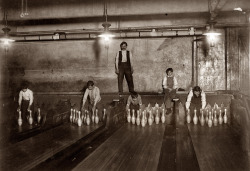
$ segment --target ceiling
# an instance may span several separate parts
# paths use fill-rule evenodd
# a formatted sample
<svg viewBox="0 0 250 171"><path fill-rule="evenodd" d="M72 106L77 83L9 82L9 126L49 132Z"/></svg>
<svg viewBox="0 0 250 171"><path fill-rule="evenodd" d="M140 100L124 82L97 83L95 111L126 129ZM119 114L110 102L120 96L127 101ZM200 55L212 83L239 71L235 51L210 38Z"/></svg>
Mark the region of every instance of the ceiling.
<svg viewBox="0 0 250 171"><path fill-rule="evenodd" d="M102 24L105 20L104 13L104 1L107 5L107 18L111 25L110 30L119 31L139 30L157 28L155 29L184 28L192 27L199 28L205 28L209 21L216 21L216 27L225 27L248 26L249 22L250 0L152 0L105 0L50 0L2 0L1 11L1 18L3 18L3 11L7 12L8 25L11 29L11 35L40 34L59 32L74 33L101 31L103 29ZM242 12L233 10L234 8L240 6L243 10ZM20 14L27 12L28 14L21 18Z"/></svg>

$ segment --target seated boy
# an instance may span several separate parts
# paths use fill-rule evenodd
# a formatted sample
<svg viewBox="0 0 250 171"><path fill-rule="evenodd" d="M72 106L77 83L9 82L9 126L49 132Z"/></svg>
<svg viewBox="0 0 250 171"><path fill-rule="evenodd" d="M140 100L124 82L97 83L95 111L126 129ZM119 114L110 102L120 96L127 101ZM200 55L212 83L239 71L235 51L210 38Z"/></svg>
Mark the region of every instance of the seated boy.
<svg viewBox="0 0 250 171"><path fill-rule="evenodd" d="M186 109L187 111L190 110L190 115L192 119L194 115L194 111L196 108L197 114L197 118L200 114L200 109L204 109L206 105L206 97L205 93L199 86L195 86L189 93L187 98L186 105Z"/></svg>
<svg viewBox="0 0 250 171"><path fill-rule="evenodd" d="M29 112L27 111L31 110L31 106L33 103L33 98L34 100L33 93L29 88L28 90L28 87L29 85L27 81L24 81L21 86L21 91L19 93L18 106L18 110L21 110L22 116L23 121L27 121L26 119L28 118L29 114Z"/></svg>
<svg viewBox="0 0 250 171"><path fill-rule="evenodd" d="M163 87L165 95L164 96L164 103L168 114L169 113L171 112L171 108L173 108L173 104L172 99L176 96L176 92L178 84L176 78L173 74L173 70L172 68L168 68L166 71L166 75L163 80Z"/></svg>
<svg viewBox="0 0 250 171"><path fill-rule="evenodd" d="M141 97L137 92L133 91L129 96L127 101L126 110L130 109L132 111L133 108L135 111L140 109L142 105L142 101Z"/></svg>
<svg viewBox="0 0 250 171"><path fill-rule="evenodd" d="M84 94L82 102L82 108L80 109L84 110L84 107L87 100L87 109L93 113L97 107L97 103L100 102L101 98L100 93L100 91L98 87L94 86L94 82L92 81L88 81L87 84L87 88Z"/></svg>

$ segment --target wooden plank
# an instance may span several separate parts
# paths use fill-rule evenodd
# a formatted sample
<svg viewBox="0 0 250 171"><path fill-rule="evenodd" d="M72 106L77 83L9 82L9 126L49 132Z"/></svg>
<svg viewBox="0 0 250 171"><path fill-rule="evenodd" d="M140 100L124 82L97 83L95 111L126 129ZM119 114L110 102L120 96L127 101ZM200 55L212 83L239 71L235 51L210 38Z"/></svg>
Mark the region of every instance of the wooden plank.
<svg viewBox="0 0 250 171"><path fill-rule="evenodd" d="M167 125L165 129L165 131L162 143L161 155L160 156L157 170L176 170L176 129L174 125Z"/></svg>
<svg viewBox="0 0 250 171"><path fill-rule="evenodd" d="M202 127L203 126L190 124L189 123L188 127L192 140L198 161L199 163L200 169L205 171L208 170L218 171L227 170L250 170L250 157L241 149L240 144L239 136L233 132L229 126L224 124L225 125L214 126L210 128L206 126Z"/></svg>
<svg viewBox="0 0 250 171"><path fill-rule="evenodd" d="M185 170L196 171L200 170L198 162L196 156L191 138L189 134L188 129L186 125L179 125L176 132L176 165L177 169L175 169L181 171Z"/></svg>
<svg viewBox="0 0 250 171"><path fill-rule="evenodd" d="M164 124L154 124L151 126L147 125L146 127L136 126L137 125L126 124L113 135L90 155L72 170L76 170L131 170L147 170L152 171L157 169L161 149L163 134L164 134L165 126Z"/></svg>
<svg viewBox="0 0 250 171"><path fill-rule="evenodd" d="M68 147L74 143L90 134L99 128L104 127L102 123L98 124L93 124L89 126L85 126L79 127L77 125L67 124L62 125L38 135L17 143L7 147L0 150L0 159L1 163L0 170L28 170L34 167L38 164L42 162L56 154L62 150Z"/></svg>

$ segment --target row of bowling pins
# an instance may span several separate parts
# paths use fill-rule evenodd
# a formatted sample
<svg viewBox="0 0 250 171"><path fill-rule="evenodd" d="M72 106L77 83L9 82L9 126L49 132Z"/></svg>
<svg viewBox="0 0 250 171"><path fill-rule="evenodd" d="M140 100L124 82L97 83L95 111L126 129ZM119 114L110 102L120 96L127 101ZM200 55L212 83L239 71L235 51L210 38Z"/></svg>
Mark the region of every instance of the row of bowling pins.
<svg viewBox="0 0 250 171"><path fill-rule="evenodd" d="M155 120L156 125L157 124L159 124L160 120L163 123L165 123L166 119L165 115L165 111L163 108L162 113L161 117L160 114L158 110L156 110L156 112L155 117L151 109L148 113L148 118L147 115L147 111L145 110L141 112L141 108L140 110L137 110L137 118L135 115L135 111L133 108L132 113L132 117L131 114L130 109L128 109L127 120L129 124L130 122L139 126L141 124L142 128L143 126L144 128L148 121L149 126L150 125L152 125Z"/></svg>
<svg viewBox="0 0 250 171"><path fill-rule="evenodd" d="M83 123L87 125L90 125L91 122L94 123L98 124L100 119L99 118L98 113L98 109L95 110L95 113L93 110L92 116L90 119L90 114L88 110L86 110L82 113L81 111L77 111L76 109L71 109L70 120L71 123L74 123L78 125L78 126L82 126ZM106 113L106 109L104 109L103 112L103 120L105 117Z"/></svg>
<svg viewBox="0 0 250 171"><path fill-rule="evenodd" d="M149 111L152 111L153 114L156 114L157 109L158 110L162 111L164 109L165 111L165 107L164 102L161 106L161 108L157 102L154 106L151 106L150 102L146 108L145 106L145 110L149 113Z"/></svg>
<svg viewBox="0 0 250 171"><path fill-rule="evenodd" d="M227 109L223 110L225 111L223 117L222 116L222 112L223 111L219 110L219 115L217 119L217 114L216 110L209 111L208 110L206 115L204 118L204 112L205 111L201 110L201 115L198 119L197 115L197 111L195 108L194 113L193 122L195 125L199 123L198 122L199 119L201 125L204 126L206 122L206 125L207 123L208 127L212 127L212 125L217 126L218 124L222 124L225 123L225 125L228 121L227 113ZM187 114L187 123L191 123L191 119L190 112L188 109Z"/></svg>
<svg viewBox="0 0 250 171"><path fill-rule="evenodd" d="M21 110L19 109L17 110L18 114L18 124L20 127L23 123ZM28 110L29 113L28 118L28 122L31 126L33 123L32 111L30 110ZM41 112L39 107L37 113L38 113L37 115L37 119L38 125L40 123L41 119Z"/></svg>

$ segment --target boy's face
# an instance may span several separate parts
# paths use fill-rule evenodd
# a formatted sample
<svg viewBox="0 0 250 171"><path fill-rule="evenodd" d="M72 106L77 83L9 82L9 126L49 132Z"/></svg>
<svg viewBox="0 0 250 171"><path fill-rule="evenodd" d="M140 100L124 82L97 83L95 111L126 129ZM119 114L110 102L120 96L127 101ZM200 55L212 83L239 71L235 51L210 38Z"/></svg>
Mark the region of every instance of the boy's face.
<svg viewBox="0 0 250 171"><path fill-rule="evenodd" d="M200 91L194 91L194 93L196 96L197 98L200 94Z"/></svg>
<svg viewBox="0 0 250 171"><path fill-rule="evenodd" d="M27 88L23 88L22 91L25 92L27 91Z"/></svg>
<svg viewBox="0 0 250 171"><path fill-rule="evenodd" d="M138 98L137 97L133 95L131 96L133 101L134 101Z"/></svg>
<svg viewBox="0 0 250 171"><path fill-rule="evenodd" d="M172 76L173 74L173 72L172 71L168 71L167 74L168 76Z"/></svg>
<svg viewBox="0 0 250 171"><path fill-rule="evenodd" d="M93 86L89 86L88 89L91 90L93 89Z"/></svg>
<svg viewBox="0 0 250 171"><path fill-rule="evenodd" d="M121 50L126 50L127 47L126 44L122 44L121 46Z"/></svg>

